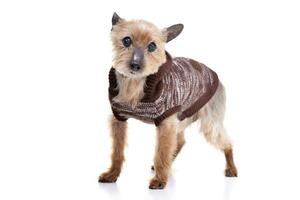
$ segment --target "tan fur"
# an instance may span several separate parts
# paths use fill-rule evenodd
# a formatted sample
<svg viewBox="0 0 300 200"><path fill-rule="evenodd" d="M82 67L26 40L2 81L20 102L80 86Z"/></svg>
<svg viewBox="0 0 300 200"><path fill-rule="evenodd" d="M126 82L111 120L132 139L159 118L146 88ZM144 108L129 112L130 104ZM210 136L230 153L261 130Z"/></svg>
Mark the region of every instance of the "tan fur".
<svg viewBox="0 0 300 200"><path fill-rule="evenodd" d="M180 147L180 140L182 144L184 144L184 140L183 133L184 129L194 122L198 120L201 124L200 129L204 136L207 141L219 150L223 151L225 156L226 160L225 176L230 177L237 177L238 173L233 160L232 144L229 138L223 125L223 122L225 110L225 90L221 82L215 94L212 98L204 107L191 117L179 122L177 118L177 114L175 114L166 119L166 123L175 124L177 132L173 132L177 135L177 150L174 151L174 155L178 155L183 145L181 147L178 152L178 147ZM155 179L155 184L158 185L159 179ZM161 184L164 185L164 181L161 181Z"/></svg>
<svg viewBox="0 0 300 200"><path fill-rule="evenodd" d="M117 79L119 87L119 94L114 100L121 102L129 102L134 107L139 100L143 97L143 89L145 82L145 77L158 71L160 65L166 61L165 50L165 42L166 38L165 34L154 25L148 22L141 20L130 21L122 20L118 25L114 27L111 34L111 38L113 43L113 49L114 53L113 66L117 71ZM144 50L144 69L141 73L132 75L130 72L129 65L129 60L131 59L134 47L142 47ZM122 43L122 39L127 36L131 36L133 43L129 48L125 48ZM157 50L151 53L147 53L147 47L150 42L155 42L157 46Z"/></svg>
<svg viewBox="0 0 300 200"><path fill-rule="evenodd" d="M120 73L128 77L133 78L138 78L145 77L158 71L160 65L166 61L165 50L165 34L153 24L142 20L138 20L128 21L123 20L123 21L114 27L111 34L111 37L113 45L114 56L113 63L113 67ZM128 61L131 59L134 47L140 47L144 49L144 68L143 72L138 74L132 75L128 66ZM124 47L122 43L122 39L127 36L131 36L133 43L129 48ZM147 53L147 47L150 42L155 42L157 46L157 50L151 53Z"/></svg>
<svg viewBox="0 0 300 200"><path fill-rule="evenodd" d="M232 148L228 148L230 149L225 149L224 152L226 160L226 163L225 176L230 177L236 177L238 173L234 163L233 156Z"/></svg>
<svg viewBox="0 0 300 200"><path fill-rule="evenodd" d="M118 74L117 77L119 93L118 94L114 99L117 102L128 102L133 106L131 107L135 107L139 100L144 96L144 92L143 90L145 82L145 78L137 79L133 79L125 76L121 74Z"/></svg>
<svg viewBox="0 0 300 200"><path fill-rule="evenodd" d="M177 146L173 156L173 160L175 160L175 159L180 152L185 143L184 132L179 132L177 135Z"/></svg>
<svg viewBox="0 0 300 200"><path fill-rule="evenodd" d="M121 171L122 166L124 161L124 150L126 142L127 130L127 122L119 121L113 116L112 116L110 120L110 129L113 145L112 144L112 149L111 162L112 160L111 166L108 170L108 171L102 174L99 178L99 182L115 182L117 179Z"/></svg>
<svg viewBox="0 0 300 200"><path fill-rule="evenodd" d="M144 95L143 91L145 82L145 77L158 71L160 65L166 61L165 51L166 33L166 29L161 30L151 23L142 20L128 21L121 19L118 24L113 26L111 36L114 54L113 65L116 71L119 93L114 100L117 101L130 103L134 107L137 103ZM221 82L216 92L212 98L204 107L191 117L181 121L178 120L176 113L164 120L157 128L157 142L154 160L155 176L151 179L149 187L152 189L160 189L164 188L167 182L171 167L172 162L180 152L185 143L184 134L184 130L192 123L199 120L201 124L200 130L208 142L224 153L226 161L225 176L237 176L237 171L233 159L232 144L223 125L225 110L225 90ZM111 166L107 172L102 174L99 178L99 182L112 182L116 181L120 173L124 159L124 150L126 139L127 123L119 121L113 116L110 121L111 130L111 134L113 141L113 150L111 158L112 162ZM142 72L137 74L130 73L129 64L133 51L133 47L144 48L144 68ZM122 43L122 39L127 36L131 36L133 43L129 48L125 48ZM153 41L156 43L158 49L151 53L147 52L147 45Z"/></svg>
<svg viewBox="0 0 300 200"><path fill-rule="evenodd" d="M157 129L157 143L155 156L154 160L155 176L151 179L149 188L153 189L162 188L166 185L171 166L172 161L174 157L174 154L176 150L177 140L176 136L177 128L177 121L176 116L172 116L163 121L159 127Z"/></svg>
<svg viewBox="0 0 300 200"><path fill-rule="evenodd" d="M202 126L202 130L205 137L207 141L213 145L218 149L223 150L232 148L231 147L231 142L227 140L229 140L229 138L225 135L225 131L221 133L217 131L222 131L223 127L219 129L214 130L212 129L215 129L215 126L211 124L203 124Z"/></svg>
<svg viewBox="0 0 300 200"><path fill-rule="evenodd" d="M185 143L184 132L181 132L177 134L177 138L175 151L174 151L172 160L174 161L177 156L180 152ZM151 166L151 169L154 170L155 170L154 166Z"/></svg>

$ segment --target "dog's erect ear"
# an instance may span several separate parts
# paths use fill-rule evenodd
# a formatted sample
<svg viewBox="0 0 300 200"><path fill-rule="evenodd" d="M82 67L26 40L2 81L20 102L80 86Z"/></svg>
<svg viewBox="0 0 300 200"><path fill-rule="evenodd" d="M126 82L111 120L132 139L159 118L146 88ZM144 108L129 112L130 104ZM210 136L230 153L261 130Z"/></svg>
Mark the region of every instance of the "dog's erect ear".
<svg viewBox="0 0 300 200"><path fill-rule="evenodd" d="M173 25L165 29L164 28L164 32L163 30L164 34L166 34L166 42L168 42L177 37L182 31L184 27L183 24L177 24Z"/></svg>
<svg viewBox="0 0 300 200"><path fill-rule="evenodd" d="M116 25L122 21L122 18L119 17L115 11L112 18L112 24L113 26Z"/></svg>

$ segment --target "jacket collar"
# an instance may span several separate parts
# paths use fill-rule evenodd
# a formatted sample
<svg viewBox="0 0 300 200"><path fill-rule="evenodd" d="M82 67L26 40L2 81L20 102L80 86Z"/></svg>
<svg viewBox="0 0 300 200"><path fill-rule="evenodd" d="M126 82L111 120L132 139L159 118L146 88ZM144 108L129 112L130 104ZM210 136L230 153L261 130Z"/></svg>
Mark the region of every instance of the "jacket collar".
<svg viewBox="0 0 300 200"><path fill-rule="evenodd" d="M158 72L155 73L147 76L144 88L144 92L145 94L141 101L142 102L152 102L156 100L159 96L161 92L162 88L161 81L165 74L169 71L172 66L172 58L170 54L166 51L166 62L160 66Z"/></svg>

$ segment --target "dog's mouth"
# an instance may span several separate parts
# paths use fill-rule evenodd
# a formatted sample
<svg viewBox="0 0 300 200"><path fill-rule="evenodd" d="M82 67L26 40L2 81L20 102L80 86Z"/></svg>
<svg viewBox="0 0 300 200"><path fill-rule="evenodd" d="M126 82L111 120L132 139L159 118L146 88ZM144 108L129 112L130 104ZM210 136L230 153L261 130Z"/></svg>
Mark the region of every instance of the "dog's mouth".
<svg viewBox="0 0 300 200"><path fill-rule="evenodd" d="M135 78L135 79L144 77L146 75L141 71L135 71L128 69L124 70L124 69L119 70L121 69L116 68L116 71L126 77L131 78Z"/></svg>
<svg viewBox="0 0 300 200"><path fill-rule="evenodd" d="M139 72L137 72L130 70L127 76L133 78L141 78L142 74Z"/></svg>

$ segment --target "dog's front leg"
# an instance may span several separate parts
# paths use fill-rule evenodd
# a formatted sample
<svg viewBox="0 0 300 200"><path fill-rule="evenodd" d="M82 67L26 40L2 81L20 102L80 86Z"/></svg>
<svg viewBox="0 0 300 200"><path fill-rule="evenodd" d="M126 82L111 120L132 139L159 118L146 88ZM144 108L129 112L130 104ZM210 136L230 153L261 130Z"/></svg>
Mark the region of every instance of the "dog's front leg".
<svg viewBox="0 0 300 200"><path fill-rule="evenodd" d="M173 115L162 122L157 129L157 140L156 151L154 160L155 176L151 179L149 187L151 189L163 189L165 186L167 182L171 166L174 153L176 149L176 138L177 138L176 134L177 117Z"/></svg>
<svg viewBox="0 0 300 200"><path fill-rule="evenodd" d="M124 150L126 141L127 129L127 122L125 121L121 121L117 120L113 115L110 121L111 135L113 144L112 145L111 166L108 171L102 174L99 178L99 182L103 182L107 183L111 182L115 182L120 174L124 159Z"/></svg>

